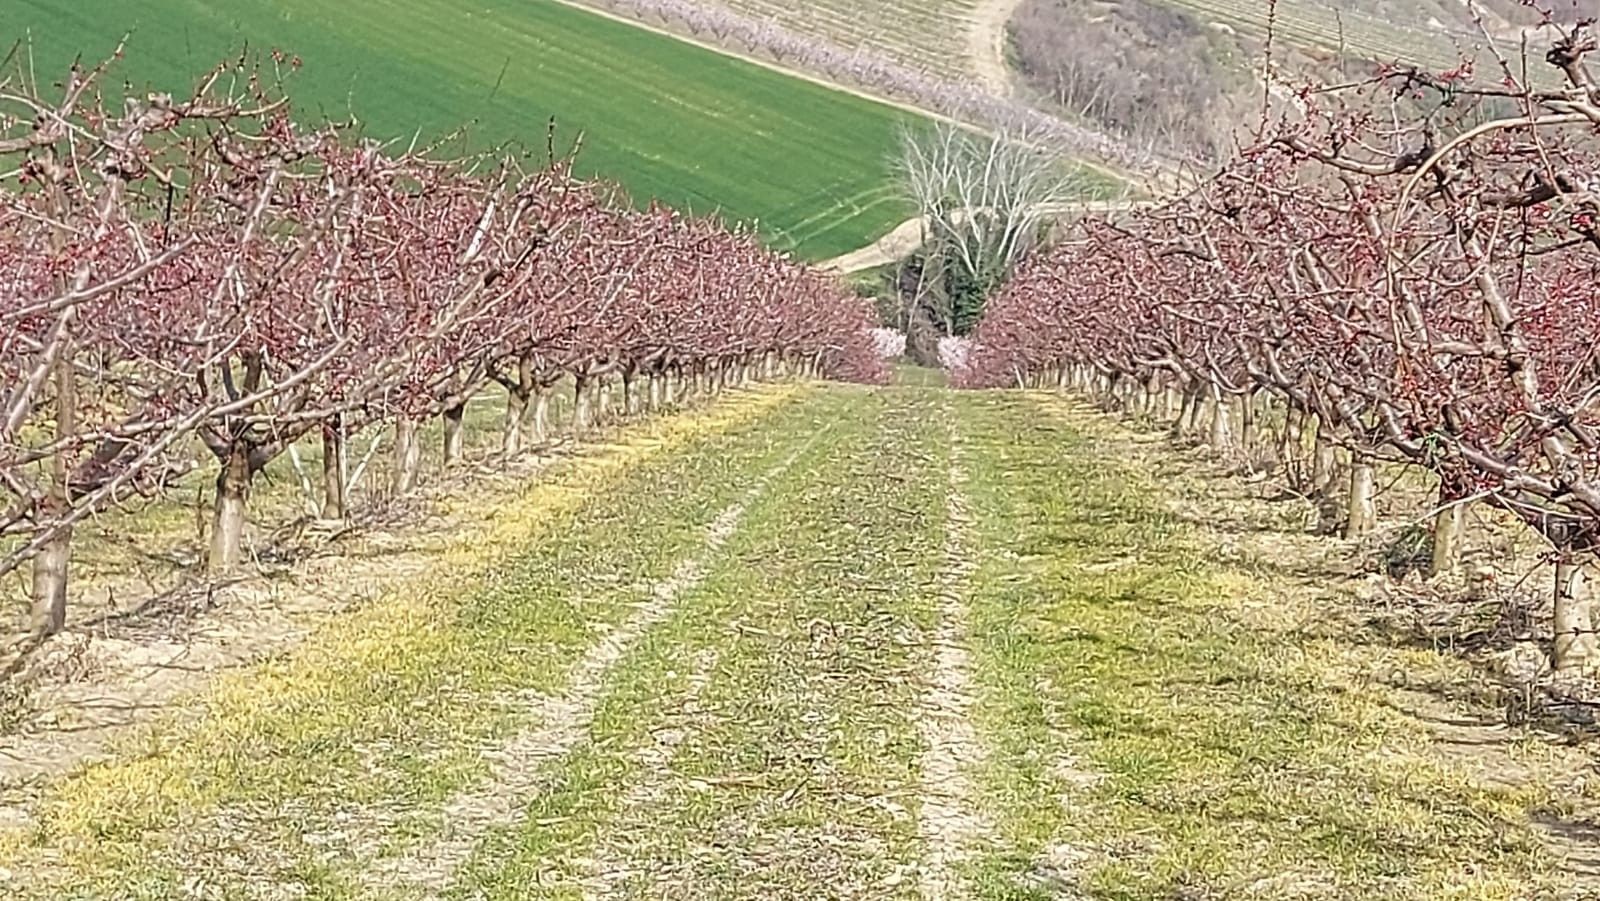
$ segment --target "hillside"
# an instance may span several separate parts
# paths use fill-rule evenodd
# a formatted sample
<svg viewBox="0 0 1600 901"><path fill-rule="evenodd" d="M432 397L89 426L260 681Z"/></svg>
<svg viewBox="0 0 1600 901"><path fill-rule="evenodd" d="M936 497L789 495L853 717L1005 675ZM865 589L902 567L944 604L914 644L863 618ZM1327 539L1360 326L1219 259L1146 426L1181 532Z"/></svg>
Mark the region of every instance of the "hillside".
<svg viewBox="0 0 1600 901"><path fill-rule="evenodd" d="M1583 77L1600 44L1582 21L1552 47L1571 90L1524 89L1486 69L1436 77L1388 63L1448 70L1484 34L1521 39L1531 20L1520 0L1490 0L1476 17L1443 0L536 0L9 0L0 28L21 38L0 67L0 901L1594 901L1600 893L1600 398L1600 82Z"/></svg>
<svg viewBox="0 0 1600 901"><path fill-rule="evenodd" d="M8 13L0 27L0 41L28 38L37 72L59 71L79 53L89 60L108 54L125 31L129 34L124 75L135 84L178 92L218 60L238 55L241 48L281 48L305 64L289 79L303 115L357 116L375 136L439 135L469 124L472 141L481 146L514 140L542 154L550 117L556 122L563 147L582 135L581 169L619 180L634 196L759 224L774 244L819 259L866 244L906 216L888 181L888 163L899 129L915 116L546 0L486 0L466 8L446 0L354 0L333 4L305 0L224 2L220 0L151 0L132 5L115 0L41 0Z"/></svg>
<svg viewBox="0 0 1600 901"><path fill-rule="evenodd" d="M1262 116L1264 62L1269 51L1272 59L1274 116L1294 107L1287 99L1296 85L1336 83L1366 77L1389 65L1412 66L1437 74L1462 69L1468 81L1496 85L1505 77L1489 40L1521 76L1523 36L1529 39L1529 80L1546 87L1559 77L1541 59L1551 35L1528 26L1538 19L1519 2L1478 4L1476 14L1453 0L1401 3L1384 0L1343 0L1333 4L1289 0L1022 0L1008 24L1010 63L1020 72L1023 94L1038 106L1088 123L1137 146L1155 148L1165 156L1214 164L1251 139Z"/></svg>

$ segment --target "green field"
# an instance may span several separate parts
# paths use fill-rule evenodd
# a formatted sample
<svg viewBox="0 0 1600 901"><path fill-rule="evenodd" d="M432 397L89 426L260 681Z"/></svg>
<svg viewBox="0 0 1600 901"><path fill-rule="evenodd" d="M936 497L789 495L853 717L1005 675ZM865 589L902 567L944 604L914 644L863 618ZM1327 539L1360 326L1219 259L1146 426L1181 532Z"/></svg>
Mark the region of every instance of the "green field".
<svg viewBox="0 0 1600 901"><path fill-rule="evenodd" d="M0 0L0 41L30 40L39 77L47 80L80 53L90 59L108 55L124 32L131 34L126 61L117 73L133 85L180 92L205 70L247 45L256 52L278 47L305 60L288 85L303 117L358 115L371 135L443 134L468 123L478 145L514 140L542 150L548 119L555 116L564 143L582 131L581 169L620 181L638 201L656 196L679 208L757 222L775 246L822 259L866 244L909 214L889 183L887 161L906 113L546 0L479 0L469 6L445 0L78 0Z"/></svg>

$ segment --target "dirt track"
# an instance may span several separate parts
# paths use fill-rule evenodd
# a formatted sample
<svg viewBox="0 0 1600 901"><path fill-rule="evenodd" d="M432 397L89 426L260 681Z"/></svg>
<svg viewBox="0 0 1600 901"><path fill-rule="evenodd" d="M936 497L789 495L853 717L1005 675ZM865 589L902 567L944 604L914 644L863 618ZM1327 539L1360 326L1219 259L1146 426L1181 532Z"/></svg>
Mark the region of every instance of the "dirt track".
<svg viewBox="0 0 1600 901"><path fill-rule="evenodd" d="M873 244L821 263L823 269L842 274L863 271L903 260L920 248L923 242L926 217L917 217L903 222ZM1045 211L1067 217L1089 214L1126 211L1141 208L1150 202L1118 200L1114 201L1092 201L1058 206Z"/></svg>

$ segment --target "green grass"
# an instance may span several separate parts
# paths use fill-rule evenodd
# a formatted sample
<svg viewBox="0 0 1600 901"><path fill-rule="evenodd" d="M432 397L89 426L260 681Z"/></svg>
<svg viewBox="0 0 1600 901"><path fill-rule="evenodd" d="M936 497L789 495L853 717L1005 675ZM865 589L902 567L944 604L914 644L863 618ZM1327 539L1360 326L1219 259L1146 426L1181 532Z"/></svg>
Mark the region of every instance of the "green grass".
<svg viewBox="0 0 1600 901"><path fill-rule="evenodd" d="M1196 463L1051 395L815 385L728 400L746 413L707 413L670 445L635 441L603 480L572 460L524 498L485 513L508 527L490 553L469 548L414 585L334 623L291 655L227 680L180 717L123 746L117 759L45 788L37 830L0 835L5 868L27 875L16 898L169 898L198 883L222 897L413 898L401 883L378 895L359 877L369 867L448 837L464 821L446 803L465 794L518 799L518 812L471 836L469 855L442 898L914 898L920 892L929 799L972 813L981 835L951 866L964 882L955 896L988 899L1518 899L1553 897L1560 880L1526 820L1530 808L1562 809L1552 751L1536 746L1465 750L1437 745L1390 674L1460 677L1460 663L1358 630L1339 617L1341 598L1298 582L1273 544L1275 508L1247 507ZM568 674L629 623L665 579L682 590L591 684L581 733L524 765L531 786L509 794L495 768L515 741L559 718L543 699L573 696ZM930 782L921 768L942 718L968 716L979 759L961 762L972 788ZM965 666L951 665L933 642L950 604L965 606ZM1471 755L1499 754L1529 775L1515 788L1475 778ZM719 546L708 545L707 526L738 504L743 511ZM968 702L929 707L933 685ZM946 555L962 549L972 566L952 568Z"/></svg>
<svg viewBox="0 0 1600 901"><path fill-rule="evenodd" d="M170 723L130 744L124 765L92 769L46 808L38 837L76 849L72 873L37 887L37 897L171 897L196 866L231 898L260 878L302 885L323 896L362 897L347 874L326 865L317 836L332 834L353 842L365 826L387 845L436 828L438 808L451 793L485 776L488 762L476 752L528 725L523 707L503 700L521 691L557 692L568 668L596 638L628 615L643 585L662 579L702 540L704 524L746 488L749 471L764 471L816 426L818 410L791 405L779 413L705 435L678 454L652 456L575 508L541 514L540 488L505 516L544 515L533 531L537 542L507 559L471 562L438 585L413 587L339 622L287 660L260 667L204 699L203 717L190 724ZM554 479L558 499L585 473L581 462L570 465L573 477Z"/></svg>
<svg viewBox="0 0 1600 901"><path fill-rule="evenodd" d="M1210 538L1161 502L1189 497L1192 462L1126 457L1127 442L1099 417L1011 394L968 396L966 424L973 508L981 544L1009 550L986 558L974 579L973 610L981 681L980 726L994 741L984 783L1007 838L977 869L980 898L1048 897L1049 860L1066 860L1090 898L1105 899L1235 898L1530 898L1554 884L1551 865L1526 822L1526 810L1549 801L1548 789L1488 790L1433 752L1418 722L1399 713L1392 690L1371 676L1440 663L1370 643L1270 566L1245 569L1222 561Z"/></svg>
<svg viewBox="0 0 1600 901"><path fill-rule="evenodd" d="M629 897L699 898L718 885L752 898L802 898L823 884L834 897L895 897L899 878L915 867L918 850L913 820L884 799L907 799L915 793L917 742L914 722L920 655L913 636L928 625L943 507L939 481L920 450L936 442L930 406L883 400L851 390L814 407L813 417L832 424L750 510L714 571L620 674L588 742L552 774L553 791L530 808L525 826L484 843L454 898L577 897L589 862L604 861L619 872L611 887ZM648 768L639 762L658 734L678 732L678 745ZM710 662L694 704L685 704L683 681L697 659Z"/></svg>
<svg viewBox="0 0 1600 901"><path fill-rule="evenodd" d="M94 60L107 55L125 31L132 34L119 78L179 94L219 60L236 57L244 44L260 52L276 47L302 57L306 65L288 84L302 116L359 117L370 134L387 137L444 134L469 123L477 145L515 141L543 153L547 121L554 116L564 147L582 132L581 169L619 180L640 203L654 197L681 208L759 224L772 244L819 260L865 245L909 214L889 185L889 162L899 129L912 115L546 0L483 0L465 5L447 0L143 0L9 0L0 6L0 40L31 39L36 70L46 80L59 77L77 53Z"/></svg>

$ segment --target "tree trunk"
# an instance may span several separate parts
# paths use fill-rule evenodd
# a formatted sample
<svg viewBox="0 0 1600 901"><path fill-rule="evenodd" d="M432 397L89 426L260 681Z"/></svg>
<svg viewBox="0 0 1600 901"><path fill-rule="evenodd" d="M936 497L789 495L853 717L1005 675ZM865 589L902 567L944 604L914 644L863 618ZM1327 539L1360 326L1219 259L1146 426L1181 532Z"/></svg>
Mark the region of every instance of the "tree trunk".
<svg viewBox="0 0 1600 901"><path fill-rule="evenodd" d="M622 388L621 415L625 418L635 415L637 411L638 396L635 387L636 382L634 373L630 370L624 370L621 375Z"/></svg>
<svg viewBox="0 0 1600 901"><path fill-rule="evenodd" d="M574 407L572 428L574 433L578 435L585 435L593 425L591 376L580 375L575 378L574 387Z"/></svg>
<svg viewBox="0 0 1600 901"><path fill-rule="evenodd" d="M227 573L237 568L242 557L242 547L251 477L248 448L241 442L235 442L223 460L216 481L216 493L209 562L209 568L214 573Z"/></svg>
<svg viewBox="0 0 1600 901"><path fill-rule="evenodd" d="M1253 392L1246 392L1239 400L1240 415L1239 440L1239 448L1249 459L1253 457L1253 451L1257 438L1257 420L1256 399Z"/></svg>
<svg viewBox="0 0 1600 901"><path fill-rule="evenodd" d="M1376 525L1375 496L1375 471L1371 460L1358 456L1353 459L1351 468L1345 537L1351 539L1362 537L1372 532Z"/></svg>
<svg viewBox="0 0 1600 901"><path fill-rule="evenodd" d="M1563 556L1556 565L1556 593L1554 609L1554 626L1553 663L1557 670L1585 670L1591 667L1596 653L1593 602L1588 589L1584 563L1570 556Z"/></svg>
<svg viewBox="0 0 1600 901"><path fill-rule="evenodd" d="M646 398L647 409L651 412L656 412L660 410L662 405L662 393L664 373L652 372L647 376L648 380Z"/></svg>
<svg viewBox="0 0 1600 901"><path fill-rule="evenodd" d="M1436 514L1433 531L1433 542L1430 573L1436 576L1458 570L1461 564L1462 544L1465 522L1466 504L1456 499L1441 498L1442 509Z"/></svg>
<svg viewBox="0 0 1600 901"><path fill-rule="evenodd" d="M40 550L30 565L32 578L30 604L32 626L39 637L56 634L64 627L66 619L72 528L63 526ZM76 376L69 350L63 349L53 368L52 379L56 393L54 404L54 433L57 440L65 441L76 433L78 413ZM45 514L53 518L66 516L70 509L70 486L73 464L65 451L58 451L50 457L50 482L45 500Z"/></svg>
<svg viewBox="0 0 1600 901"><path fill-rule="evenodd" d="M610 422L613 417L613 378L609 375L602 375L596 381L597 400L596 405L596 422L603 424Z"/></svg>
<svg viewBox="0 0 1600 901"><path fill-rule="evenodd" d="M413 491L417 486L421 455L421 448L417 433L418 427L417 422L408 418L402 417L395 422L394 467L392 484L394 492L397 496L403 496Z"/></svg>
<svg viewBox="0 0 1600 901"><path fill-rule="evenodd" d="M463 426L465 411L465 404L457 404L445 409L442 414L444 430L444 465L449 468L460 464L463 453Z"/></svg>
<svg viewBox="0 0 1600 901"><path fill-rule="evenodd" d="M503 426L502 451L505 458L511 460L521 453L523 446L523 425L528 413L529 393L526 388L519 387L508 390Z"/></svg>
<svg viewBox="0 0 1600 901"><path fill-rule="evenodd" d="M1222 451L1227 449L1230 438L1230 433L1228 417L1229 404L1219 389L1213 386L1211 390L1211 398L1210 409L1211 414L1208 443L1213 450Z"/></svg>
<svg viewBox="0 0 1600 901"><path fill-rule="evenodd" d="M528 436L533 445L542 446L550 440L550 419L549 414L550 402L554 386L541 384L533 389L532 410Z"/></svg>
<svg viewBox="0 0 1600 901"><path fill-rule="evenodd" d="M71 543L71 528L64 528L56 533L41 549L31 563L31 634L40 638L58 633L64 628L67 610L67 596Z"/></svg>
<svg viewBox="0 0 1600 901"><path fill-rule="evenodd" d="M1312 438L1313 454L1311 481L1313 491L1320 495L1328 495L1338 479L1338 459L1335 446L1325 433L1325 425L1319 415L1314 425Z"/></svg>
<svg viewBox="0 0 1600 901"><path fill-rule="evenodd" d="M1302 481L1306 474L1304 463L1306 426L1304 412L1298 407L1286 406L1281 434L1277 444L1277 452L1281 457L1286 470L1297 483L1297 487L1304 486Z"/></svg>
<svg viewBox="0 0 1600 901"><path fill-rule="evenodd" d="M321 514L324 519L343 520L347 513L346 487L348 483L347 460L344 431L336 422L324 423L322 431L323 504Z"/></svg>

